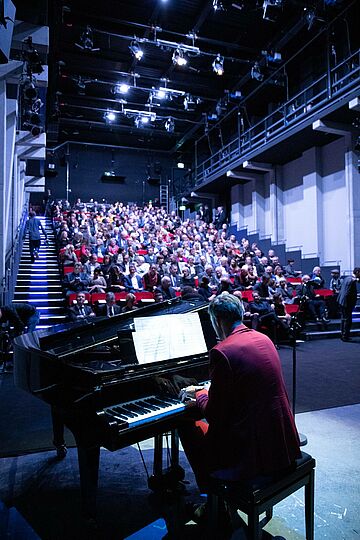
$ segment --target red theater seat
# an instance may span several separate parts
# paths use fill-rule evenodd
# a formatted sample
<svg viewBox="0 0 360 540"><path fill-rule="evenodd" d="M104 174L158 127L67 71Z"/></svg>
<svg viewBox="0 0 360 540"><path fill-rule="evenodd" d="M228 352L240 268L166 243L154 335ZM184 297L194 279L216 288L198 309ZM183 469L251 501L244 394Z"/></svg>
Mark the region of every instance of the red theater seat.
<svg viewBox="0 0 360 540"><path fill-rule="evenodd" d="M100 303L105 303L106 301L106 293L94 293L92 294L91 295L91 303L93 304L97 302Z"/></svg>
<svg viewBox="0 0 360 540"><path fill-rule="evenodd" d="M291 315L297 313L299 310L300 306L296 304L285 304L285 309L286 313Z"/></svg>
<svg viewBox="0 0 360 540"><path fill-rule="evenodd" d="M77 293L72 293L67 297L67 301L69 305L71 305L76 301ZM90 303L91 299L91 297L90 293L85 292L85 303Z"/></svg>
<svg viewBox="0 0 360 540"><path fill-rule="evenodd" d="M251 302L253 301L253 297L252 292L251 290L244 290L246 291L241 291L242 297L246 302Z"/></svg>
<svg viewBox="0 0 360 540"><path fill-rule="evenodd" d="M68 274L73 272L74 271L74 267L70 266L64 266L63 270L64 274Z"/></svg>
<svg viewBox="0 0 360 540"><path fill-rule="evenodd" d="M301 278L299 277L288 277L286 278L287 282L295 284L301 284Z"/></svg>
<svg viewBox="0 0 360 540"><path fill-rule="evenodd" d="M333 296L334 294L332 290L328 289L317 289L319 290L314 290L315 294L319 295L325 298L328 297Z"/></svg>
<svg viewBox="0 0 360 540"><path fill-rule="evenodd" d="M149 291L143 291L141 292L135 292L135 295L137 302L142 301L140 302L147 303L155 302L153 293Z"/></svg>

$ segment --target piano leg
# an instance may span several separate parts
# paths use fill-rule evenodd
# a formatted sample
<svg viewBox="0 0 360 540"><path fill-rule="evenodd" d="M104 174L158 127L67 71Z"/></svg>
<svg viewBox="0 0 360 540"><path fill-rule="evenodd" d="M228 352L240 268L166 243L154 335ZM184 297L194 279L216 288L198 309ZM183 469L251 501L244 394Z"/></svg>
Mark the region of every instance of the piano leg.
<svg viewBox="0 0 360 540"><path fill-rule="evenodd" d="M88 447L84 447L79 444L77 448L78 452L78 457L80 477L80 481L82 504L82 512L85 517L95 519L96 515L96 501L98 481L99 462L100 452L100 446Z"/></svg>

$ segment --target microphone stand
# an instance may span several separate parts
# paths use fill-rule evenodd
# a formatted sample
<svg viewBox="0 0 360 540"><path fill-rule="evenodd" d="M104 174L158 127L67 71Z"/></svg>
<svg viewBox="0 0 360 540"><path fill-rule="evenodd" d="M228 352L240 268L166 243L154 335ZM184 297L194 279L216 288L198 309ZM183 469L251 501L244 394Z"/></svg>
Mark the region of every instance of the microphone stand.
<svg viewBox="0 0 360 540"><path fill-rule="evenodd" d="M295 419L296 408L297 386L297 332L300 327L297 317L293 317L291 321L289 333L290 333L290 337L292 349L292 411ZM306 435L299 432L300 446L304 446L308 443Z"/></svg>

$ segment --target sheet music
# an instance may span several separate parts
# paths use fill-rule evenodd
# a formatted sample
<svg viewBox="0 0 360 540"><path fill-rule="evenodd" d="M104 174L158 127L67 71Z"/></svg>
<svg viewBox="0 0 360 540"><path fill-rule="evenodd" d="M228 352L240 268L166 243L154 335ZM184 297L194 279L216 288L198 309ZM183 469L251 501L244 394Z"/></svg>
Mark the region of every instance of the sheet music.
<svg viewBox="0 0 360 540"><path fill-rule="evenodd" d="M185 314L177 314L165 315L154 317L134 318L135 330L133 338L137 358L140 364L156 362L179 357L199 354L207 352L207 349L201 324L198 313L189 313Z"/></svg>

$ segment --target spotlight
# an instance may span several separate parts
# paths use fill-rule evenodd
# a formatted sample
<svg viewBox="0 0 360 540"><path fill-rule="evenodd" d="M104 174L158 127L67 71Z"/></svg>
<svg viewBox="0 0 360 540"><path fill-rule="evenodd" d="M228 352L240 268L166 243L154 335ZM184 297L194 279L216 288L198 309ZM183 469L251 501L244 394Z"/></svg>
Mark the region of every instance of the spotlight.
<svg viewBox="0 0 360 540"><path fill-rule="evenodd" d="M144 53L139 44L136 40L133 40L130 45L129 48L132 53L137 60L140 61L142 58Z"/></svg>
<svg viewBox="0 0 360 540"><path fill-rule="evenodd" d="M165 128L168 133L174 133L175 128L175 124L174 120L170 117L166 120L165 124Z"/></svg>
<svg viewBox="0 0 360 540"><path fill-rule="evenodd" d="M31 80L27 80L24 85L23 88L23 93L25 98L32 101L36 99L38 95L38 93L37 89L35 85Z"/></svg>
<svg viewBox="0 0 360 540"><path fill-rule="evenodd" d="M131 86L126 83L119 83L114 86L113 91L114 94L125 94L129 91L130 87Z"/></svg>
<svg viewBox="0 0 360 540"><path fill-rule="evenodd" d="M174 64L176 64L180 66L184 66L187 64L187 60L182 49L179 46L174 52L172 56L172 60Z"/></svg>
<svg viewBox="0 0 360 540"><path fill-rule="evenodd" d="M179 169L183 169L185 168L185 164L183 162L179 161L177 164L177 166Z"/></svg>
<svg viewBox="0 0 360 540"><path fill-rule="evenodd" d="M191 112L195 111L196 107L196 102L194 98L189 94L187 94L184 100L184 109L189 112Z"/></svg>
<svg viewBox="0 0 360 540"><path fill-rule="evenodd" d="M218 54L212 64L213 70L217 75L222 76L224 73L224 57Z"/></svg>
<svg viewBox="0 0 360 540"><path fill-rule="evenodd" d="M225 9L222 1L220 0L213 0L213 3L212 3L214 11L225 11Z"/></svg>
<svg viewBox="0 0 360 540"><path fill-rule="evenodd" d="M104 119L110 123L115 121L116 119L116 115L114 111L108 110L104 115Z"/></svg>
<svg viewBox="0 0 360 540"><path fill-rule="evenodd" d="M256 80L260 82L263 81L264 77L260 69L259 63L257 62L256 61L254 65L251 69L251 78Z"/></svg>
<svg viewBox="0 0 360 540"><path fill-rule="evenodd" d="M80 39L80 43L75 43L75 46L83 50L94 52L100 51L100 48L94 48L93 33L93 32L90 26L88 25L85 30L81 35Z"/></svg>
<svg viewBox="0 0 360 540"><path fill-rule="evenodd" d="M25 119L27 123L33 125L37 126L40 125L41 121L39 113L31 110L27 110L26 112L25 110Z"/></svg>
<svg viewBox="0 0 360 540"><path fill-rule="evenodd" d="M155 96L153 96L160 100L166 99L167 98L167 94L166 94L165 90L161 89L158 89L157 91L156 89Z"/></svg>
<svg viewBox="0 0 360 540"><path fill-rule="evenodd" d="M27 64L28 72L40 74L44 71L42 65L39 53L33 46L32 38L31 36L24 40L25 47L27 45L27 49L22 51L22 55L24 60Z"/></svg>

